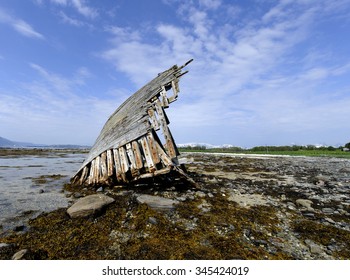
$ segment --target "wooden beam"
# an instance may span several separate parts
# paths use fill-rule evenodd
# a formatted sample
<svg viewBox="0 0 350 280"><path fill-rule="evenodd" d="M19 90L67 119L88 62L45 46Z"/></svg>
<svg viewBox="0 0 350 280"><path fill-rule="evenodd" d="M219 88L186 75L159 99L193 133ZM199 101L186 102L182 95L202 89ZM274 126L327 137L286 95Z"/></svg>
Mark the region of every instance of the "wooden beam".
<svg viewBox="0 0 350 280"><path fill-rule="evenodd" d="M138 142L137 141L133 141L132 143L132 147L135 158L136 167L137 169L141 169L143 166L143 162L141 153Z"/></svg>
<svg viewBox="0 0 350 280"><path fill-rule="evenodd" d="M159 100L155 102L156 109L159 117L162 129L163 134L166 142L166 149L169 155L172 159L177 157L177 150L175 145L171 134L169 129L167 125L166 116L166 115L159 101Z"/></svg>
<svg viewBox="0 0 350 280"><path fill-rule="evenodd" d="M169 104L167 96L167 92L164 85L163 87L162 85L162 91L161 89L160 95L162 107L167 108L169 107Z"/></svg>
<svg viewBox="0 0 350 280"><path fill-rule="evenodd" d="M95 158L94 167L93 182L95 184L99 182L100 165L100 156L98 156Z"/></svg>
<svg viewBox="0 0 350 280"><path fill-rule="evenodd" d="M107 150L107 168L108 172L107 173L108 177L112 177L114 174L114 162L112 150L108 149L110 150Z"/></svg>
<svg viewBox="0 0 350 280"><path fill-rule="evenodd" d="M102 153L100 157L100 179L104 181L107 180L108 176L107 171L107 155L106 151Z"/></svg>
<svg viewBox="0 0 350 280"><path fill-rule="evenodd" d="M129 169L129 164L125 148L123 147L125 146L121 146L121 148L120 146L118 150L119 152L120 160L122 172L123 173L125 174Z"/></svg>
<svg viewBox="0 0 350 280"><path fill-rule="evenodd" d="M114 163L115 163L116 177L118 181L124 181L125 175L122 171L118 149L113 149Z"/></svg>
<svg viewBox="0 0 350 280"><path fill-rule="evenodd" d="M83 185L84 181L85 181L88 174L89 169L88 168L86 165L83 169L82 174L80 178L79 183L81 185Z"/></svg>
<svg viewBox="0 0 350 280"><path fill-rule="evenodd" d="M153 129L158 130L160 129L160 125L155 114L154 108L152 107L151 106L148 110L148 114L150 118L151 126L152 124Z"/></svg>
<svg viewBox="0 0 350 280"><path fill-rule="evenodd" d="M148 142L146 137L142 137L140 140L143 151L146 161L149 171L149 172L153 173L156 169L155 165L152 158L151 152L149 147Z"/></svg>
<svg viewBox="0 0 350 280"><path fill-rule="evenodd" d="M152 130L151 132L148 133L146 137L147 137L148 143L153 161L153 162L155 165L159 163L160 161L160 160L157 149L155 141Z"/></svg>
<svg viewBox="0 0 350 280"><path fill-rule="evenodd" d="M139 173L136 166L136 162L132 147L131 143L127 143L129 144L126 144L126 152L130 162L130 167L131 173L133 177L138 175Z"/></svg>

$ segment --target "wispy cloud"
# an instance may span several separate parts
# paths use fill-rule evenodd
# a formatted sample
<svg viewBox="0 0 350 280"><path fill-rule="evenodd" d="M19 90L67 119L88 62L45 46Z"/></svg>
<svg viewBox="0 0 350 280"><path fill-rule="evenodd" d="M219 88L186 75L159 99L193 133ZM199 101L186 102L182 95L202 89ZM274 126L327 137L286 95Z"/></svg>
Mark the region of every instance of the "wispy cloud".
<svg viewBox="0 0 350 280"><path fill-rule="evenodd" d="M280 129L279 133L289 135L291 131L306 131L311 126L302 120L308 120L317 127L319 123L328 122L329 114L320 114L321 110L334 111L333 106L340 108L333 120L350 117L350 113L344 108L350 101L342 92L338 94L343 97L343 101L331 100L321 105L317 99L328 95L324 84L328 78L349 74L349 61L333 61L329 58L320 60L311 57L307 52L292 59L291 54L304 42L310 39L314 25L325 17L341 14L345 6L349 7L349 1L337 1L337 6L333 2L301 1L280 1L265 12L250 18L246 17L241 21L234 19L221 24L214 20L216 14L212 12L220 8L221 16L229 18L228 13L233 10L240 13L234 6L227 6L218 1L202 1L196 6L192 1L184 2L178 7L178 12L184 22L182 26L166 23L158 23L152 31L138 32L137 37L130 28L118 26L113 34L112 46L100 55L114 65L118 71L125 72L136 85L141 86L159 72L176 63L181 63L193 57L196 61L190 66L190 75L183 78L182 86L189 94L182 97L183 103L179 102L175 111L170 113L176 118L175 130L183 135L185 127L194 127L198 129L210 126L214 135L223 129L222 124L229 129L240 128L244 122L245 130L254 129L260 126L265 131L269 130L268 123L279 122L270 133L277 133L276 128ZM150 35L153 39L152 43L147 39Z"/></svg>
<svg viewBox="0 0 350 280"><path fill-rule="evenodd" d="M82 0L50 0L51 3L58 5L67 7L70 6L74 8L77 12L85 17L93 19L94 18L98 16L98 12L97 9L93 8L86 3L88 1ZM67 22L71 24L75 22L77 24L76 20L66 16L66 18ZM40 0L39 4L43 3Z"/></svg>
<svg viewBox="0 0 350 280"><path fill-rule="evenodd" d="M123 101L124 96L119 96L121 92L98 98L89 94L87 89L86 84L93 76L87 68L82 67L78 69L70 75L63 76L50 71L39 65L33 63L29 66L39 75L31 82L23 83L16 89L10 90L0 90L0 116L2 129L9 131L13 131L13 135L8 136L14 138L37 142L39 138L43 143L52 144L56 143L61 144L74 142L76 144L87 144L91 145L98 135L98 133L107 118L115 109L115 102ZM15 123L16 131L10 129ZM18 132L18 138L15 136Z"/></svg>
<svg viewBox="0 0 350 280"><path fill-rule="evenodd" d="M0 8L0 23L8 24L9 25L15 30L22 35L28 37L32 38L43 39L45 38L42 34L38 32L29 24L23 20L11 15L5 11Z"/></svg>

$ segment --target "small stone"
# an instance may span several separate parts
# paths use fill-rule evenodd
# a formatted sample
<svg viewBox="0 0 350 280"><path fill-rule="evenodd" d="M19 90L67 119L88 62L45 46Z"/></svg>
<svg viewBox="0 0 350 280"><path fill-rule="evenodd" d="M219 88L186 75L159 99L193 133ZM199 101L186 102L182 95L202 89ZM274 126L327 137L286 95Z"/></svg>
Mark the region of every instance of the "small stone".
<svg viewBox="0 0 350 280"><path fill-rule="evenodd" d="M198 191L196 192L196 196L197 196L201 198L205 197L206 195L204 192Z"/></svg>
<svg viewBox="0 0 350 280"><path fill-rule="evenodd" d="M96 192L103 192L103 188L101 187L97 189Z"/></svg>
<svg viewBox="0 0 350 280"><path fill-rule="evenodd" d="M40 189L39 192L40 194L46 192L42 189Z"/></svg>
<svg viewBox="0 0 350 280"><path fill-rule="evenodd" d="M306 241L305 239L305 244L308 245L309 249L312 254L320 254L324 253L324 251L322 247L311 240L307 239Z"/></svg>
<svg viewBox="0 0 350 280"><path fill-rule="evenodd" d="M76 193L74 193L73 196L75 198L79 198L83 197L83 194L78 192Z"/></svg>
<svg viewBox="0 0 350 280"><path fill-rule="evenodd" d="M17 252L12 256L12 260L19 260L23 259L26 254L28 253L28 249L23 249Z"/></svg>
<svg viewBox="0 0 350 280"><path fill-rule="evenodd" d="M136 199L138 203L144 203L148 205L150 207L159 210L173 210L178 202L179 201L167 198L159 197L161 196L148 195L144 194L146 195L138 195Z"/></svg>
<svg viewBox="0 0 350 280"><path fill-rule="evenodd" d="M328 217L327 216L324 220L329 223L331 224L335 224L335 221L332 219Z"/></svg>
<svg viewBox="0 0 350 280"><path fill-rule="evenodd" d="M297 199L296 202L296 204L302 207L304 207L308 209L309 210L314 209L311 206L313 202L311 200L303 199Z"/></svg>
<svg viewBox="0 0 350 280"><path fill-rule="evenodd" d="M153 224L154 225L158 224L158 223L157 219L153 217L149 217L148 219L149 223Z"/></svg>
<svg viewBox="0 0 350 280"><path fill-rule="evenodd" d="M322 208L322 212L325 214L333 214L334 212L335 211L331 208Z"/></svg>

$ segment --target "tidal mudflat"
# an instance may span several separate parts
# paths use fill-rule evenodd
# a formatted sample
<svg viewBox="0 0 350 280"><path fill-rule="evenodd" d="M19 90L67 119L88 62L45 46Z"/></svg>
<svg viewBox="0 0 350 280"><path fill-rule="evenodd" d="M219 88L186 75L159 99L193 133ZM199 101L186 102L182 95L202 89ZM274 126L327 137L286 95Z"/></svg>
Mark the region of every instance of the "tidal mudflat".
<svg viewBox="0 0 350 280"><path fill-rule="evenodd" d="M62 207L67 207L68 203L68 199L63 190L64 184L69 182L69 179L81 164L86 154L77 151L63 150L22 149L0 149L0 231L4 232L13 229L23 229L26 225L26 221L44 212L55 210Z"/></svg>
<svg viewBox="0 0 350 280"><path fill-rule="evenodd" d="M350 159L277 156L262 156L196 153L183 153L180 160L185 163L188 173L197 183L197 187L164 177L132 185L92 188L74 187L69 184L64 185L64 193L72 199L69 205L83 197L98 193L108 196L115 200L102 211L91 216L82 218L72 218L68 215L66 206L43 214L29 221L29 229L23 232L14 232L1 238L0 258L9 259L18 251L25 252L22 258L29 259L258 259L327 259L331 260L350 259ZM62 161L73 161L70 170L52 170L43 174L32 175L28 183L47 178L43 176L58 174L65 175L60 180L66 181L79 164L75 156L66 154ZM32 196L41 196L40 188L33 187L37 190ZM63 197L62 186L57 193Z"/></svg>

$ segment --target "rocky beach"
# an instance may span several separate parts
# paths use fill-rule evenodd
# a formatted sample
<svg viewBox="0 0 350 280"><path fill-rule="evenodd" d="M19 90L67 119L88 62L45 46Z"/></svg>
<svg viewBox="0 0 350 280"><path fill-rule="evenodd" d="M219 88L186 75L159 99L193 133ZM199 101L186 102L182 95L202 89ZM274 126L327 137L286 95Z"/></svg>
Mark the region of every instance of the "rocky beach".
<svg viewBox="0 0 350 280"><path fill-rule="evenodd" d="M329 260L350 259L350 160L325 157L305 157L194 153L183 153L179 159L184 163L190 177L197 183L197 187L171 177L155 178L129 186L119 185L109 188L100 187L95 189L73 187L67 182L61 186L61 192L67 199L67 206L43 213L16 227L1 234L0 243L0 259L254 259L259 260L268 259ZM44 185L56 179L52 178L43 182L44 193L36 193L37 197L51 191ZM83 204L85 199L92 208L78 208L79 204ZM99 206L91 206L94 200L98 202Z"/></svg>

